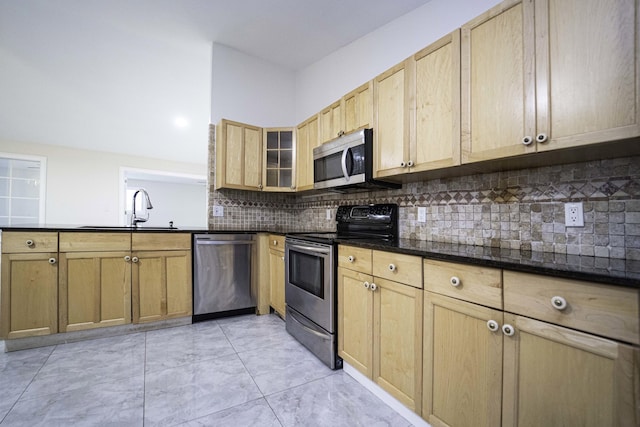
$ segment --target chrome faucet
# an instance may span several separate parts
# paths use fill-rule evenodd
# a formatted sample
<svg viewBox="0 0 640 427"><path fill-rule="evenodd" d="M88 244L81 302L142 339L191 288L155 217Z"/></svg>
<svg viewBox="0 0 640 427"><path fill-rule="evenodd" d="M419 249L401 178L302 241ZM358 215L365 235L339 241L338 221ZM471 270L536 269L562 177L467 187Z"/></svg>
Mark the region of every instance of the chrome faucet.
<svg viewBox="0 0 640 427"><path fill-rule="evenodd" d="M141 222L145 222L149 219L149 215L148 210L153 209L153 205L152 205L148 194L146 190L140 187L133 195L132 208L131 227L137 227L137 224ZM137 216L136 211L136 197L141 191L143 194L143 203L146 202L146 206L145 210L146 216L142 217Z"/></svg>

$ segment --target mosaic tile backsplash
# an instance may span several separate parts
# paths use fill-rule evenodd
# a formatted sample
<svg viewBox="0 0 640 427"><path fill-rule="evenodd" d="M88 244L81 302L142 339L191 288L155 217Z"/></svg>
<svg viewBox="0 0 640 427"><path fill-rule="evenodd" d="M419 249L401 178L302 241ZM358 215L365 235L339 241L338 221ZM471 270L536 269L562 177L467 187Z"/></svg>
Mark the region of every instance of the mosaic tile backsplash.
<svg viewBox="0 0 640 427"><path fill-rule="evenodd" d="M337 206L346 204L397 203L400 208L400 237L404 238L567 254L640 260L640 157L630 157L439 179L406 184L400 189L346 194L330 193L313 195L257 192L234 190L215 190L215 134L213 124L210 129L209 171L211 184L209 198L209 229L293 231L335 231L335 221L326 219L327 208L333 218ZM565 227L564 222L564 202L583 202L585 227ZM224 217L212 217L213 205L224 206ZM418 222L418 207L426 207L426 222Z"/></svg>

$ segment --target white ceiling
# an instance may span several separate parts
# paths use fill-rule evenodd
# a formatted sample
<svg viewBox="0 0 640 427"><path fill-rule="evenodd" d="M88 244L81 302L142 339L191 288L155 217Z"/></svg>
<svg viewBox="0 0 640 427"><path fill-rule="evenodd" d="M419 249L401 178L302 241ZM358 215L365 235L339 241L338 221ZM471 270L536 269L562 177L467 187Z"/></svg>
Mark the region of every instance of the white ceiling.
<svg viewBox="0 0 640 427"><path fill-rule="evenodd" d="M59 145L204 164L207 153L207 130L210 111L211 47L213 42L226 45L256 57L266 59L290 70L300 70L345 45L428 2L428 0L0 0L0 149L2 140ZM187 120L187 126L177 127L174 122L179 116Z"/></svg>

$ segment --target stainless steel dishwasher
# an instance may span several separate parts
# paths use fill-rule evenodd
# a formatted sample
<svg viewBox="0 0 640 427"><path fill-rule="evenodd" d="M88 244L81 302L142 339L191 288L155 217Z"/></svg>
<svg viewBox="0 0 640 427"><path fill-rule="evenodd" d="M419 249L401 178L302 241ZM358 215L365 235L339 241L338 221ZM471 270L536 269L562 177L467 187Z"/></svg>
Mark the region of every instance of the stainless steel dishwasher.
<svg viewBox="0 0 640 427"><path fill-rule="evenodd" d="M255 313L256 302L255 281L256 240L254 234L199 234L194 237L195 254L194 259L193 322L226 316L247 313Z"/></svg>

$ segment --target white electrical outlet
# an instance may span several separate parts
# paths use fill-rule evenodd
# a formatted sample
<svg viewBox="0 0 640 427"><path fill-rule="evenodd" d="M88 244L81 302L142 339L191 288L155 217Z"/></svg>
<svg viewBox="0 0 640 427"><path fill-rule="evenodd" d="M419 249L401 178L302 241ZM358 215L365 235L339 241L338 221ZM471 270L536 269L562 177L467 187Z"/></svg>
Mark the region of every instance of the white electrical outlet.
<svg viewBox="0 0 640 427"><path fill-rule="evenodd" d="M565 203L565 226L570 227L584 227L584 220L583 205L581 201L576 203Z"/></svg>
<svg viewBox="0 0 640 427"><path fill-rule="evenodd" d="M213 208L213 216L216 217L222 217L224 214L224 210L223 206L215 205Z"/></svg>
<svg viewBox="0 0 640 427"><path fill-rule="evenodd" d="M331 220L332 219L331 210L332 209L326 209L326 218L327 220Z"/></svg>
<svg viewBox="0 0 640 427"><path fill-rule="evenodd" d="M426 207L418 207L418 222L424 223L425 221L426 223Z"/></svg>

